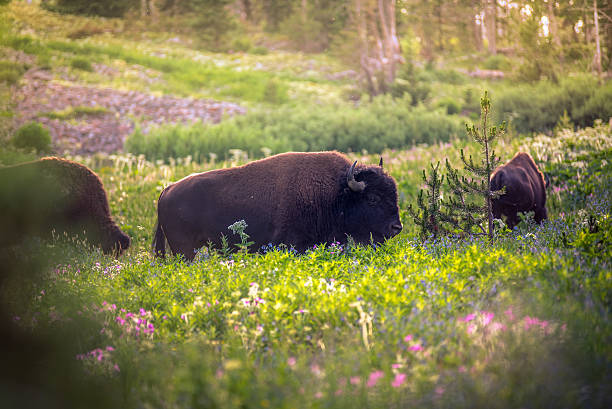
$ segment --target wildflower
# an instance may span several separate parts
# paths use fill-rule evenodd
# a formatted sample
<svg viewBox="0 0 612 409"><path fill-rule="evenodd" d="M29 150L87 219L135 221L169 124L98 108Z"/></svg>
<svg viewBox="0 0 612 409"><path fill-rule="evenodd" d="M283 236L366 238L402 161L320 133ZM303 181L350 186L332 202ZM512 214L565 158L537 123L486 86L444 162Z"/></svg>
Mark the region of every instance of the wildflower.
<svg viewBox="0 0 612 409"><path fill-rule="evenodd" d="M110 346L108 346L107 345L106 350L110 352L114 351L114 347Z"/></svg>
<svg viewBox="0 0 612 409"><path fill-rule="evenodd" d="M437 386L435 389L435 392L437 396L438 396L442 395L445 391L445 388L441 386Z"/></svg>
<svg viewBox="0 0 612 409"><path fill-rule="evenodd" d="M289 357L287 360L287 364L291 367L293 367L296 363L297 361L295 357Z"/></svg>
<svg viewBox="0 0 612 409"><path fill-rule="evenodd" d="M349 380L352 385L359 385L361 382L361 378L357 376L353 376L352 378L351 376Z"/></svg>
<svg viewBox="0 0 612 409"><path fill-rule="evenodd" d="M145 310L142 308L141 307L139 311L141 316L145 316L146 314L146 310Z"/></svg>
<svg viewBox="0 0 612 409"><path fill-rule="evenodd" d="M113 368L116 372L120 372L120 368L119 368L118 364L114 364Z"/></svg>
<svg viewBox="0 0 612 409"><path fill-rule="evenodd" d="M461 365L460 367L459 365L458 372L462 373L466 373L467 372L467 368L463 365Z"/></svg>
<svg viewBox="0 0 612 409"><path fill-rule="evenodd" d="M314 397L318 399L322 398L323 397L323 393L320 391L319 391L315 393Z"/></svg>
<svg viewBox="0 0 612 409"><path fill-rule="evenodd" d="M372 372L369 376L367 383L367 387L371 387L375 386L379 379L383 377L384 377L384 372L379 370Z"/></svg>
<svg viewBox="0 0 612 409"><path fill-rule="evenodd" d="M392 369L398 369L402 368L403 365L399 363L394 363L396 364L392 364Z"/></svg>
<svg viewBox="0 0 612 409"><path fill-rule="evenodd" d="M514 320L514 316L513 312L512 307L509 307L504 313L509 320Z"/></svg>
<svg viewBox="0 0 612 409"><path fill-rule="evenodd" d="M404 341L407 342L411 341L413 339L413 335L409 335L411 334L407 335L404 337Z"/></svg>
<svg viewBox="0 0 612 409"><path fill-rule="evenodd" d="M459 321L465 322L469 322L473 320L477 316L473 313L469 314L463 318L460 318Z"/></svg>
<svg viewBox="0 0 612 409"><path fill-rule="evenodd" d="M423 347L419 344L415 344L409 347L410 352L411 351L419 351L423 350Z"/></svg>
<svg viewBox="0 0 612 409"><path fill-rule="evenodd" d="M406 379L406 375L403 373L400 373L396 374L394 379L391 384L393 386L391 387L397 388L401 386L404 382Z"/></svg>
<svg viewBox="0 0 612 409"><path fill-rule="evenodd" d="M476 326L474 324L470 324L467 329L467 333L470 334L474 333L476 329Z"/></svg>
<svg viewBox="0 0 612 409"><path fill-rule="evenodd" d="M489 324L493 318L494 317L494 313L490 312L483 312L483 325L485 326Z"/></svg>

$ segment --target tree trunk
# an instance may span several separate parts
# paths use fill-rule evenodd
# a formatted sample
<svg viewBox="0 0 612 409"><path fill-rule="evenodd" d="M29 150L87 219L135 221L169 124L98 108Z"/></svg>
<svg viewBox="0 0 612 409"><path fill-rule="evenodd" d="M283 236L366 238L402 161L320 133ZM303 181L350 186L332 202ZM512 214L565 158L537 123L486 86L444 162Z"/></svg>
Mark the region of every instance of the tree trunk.
<svg viewBox="0 0 612 409"><path fill-rule="evenodd" d="M471 15L474 40L476 49L479 53L483 48L483 37L482 39L483 34L482 25L483 23L481 18L475 17L481 15L480 5L480 1L476 0L473 4L473 15Z"/></svg>
<svg viewBox="0 0 612 409"><path fill-rule="evenodd" d="M595 38L596 48L594 59L594 66L601 81L602 75L601 49L600 43L599 26L598 8L597 10L597 0L593 0L594 20L594 34Z"/></svg>
<svg viewBox="0 0 612 409"><path fill-rule="evenodd" d="M490 54L496 54L497 50L496 45L496 0L485 0L485 22L486 34L488 42L488 50Z"/></svg>

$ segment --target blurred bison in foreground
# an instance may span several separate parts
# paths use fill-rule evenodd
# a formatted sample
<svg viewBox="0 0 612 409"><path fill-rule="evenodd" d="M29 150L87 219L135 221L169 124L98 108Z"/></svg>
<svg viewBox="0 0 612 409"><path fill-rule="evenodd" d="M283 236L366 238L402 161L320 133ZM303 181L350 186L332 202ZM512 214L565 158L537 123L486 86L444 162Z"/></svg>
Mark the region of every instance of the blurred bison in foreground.
<svg viewBox="0 0 612 409"><path fill-rule="evenodd" d="M229 243L234 244L240 240L228 230L229 225L243 218L248 226L247 231L256 249L268 244L292 246L301 253L319 243L345 242L350 235L356 243L367 244L372 241L379 243L398 234L402 229L399 215L396 182L382 169L382 158L379 166L352 166L347 157L337 152L319 152L315 153L284 153L237 167L217 170L191 175L169 186L161 193L158 203L158 223L153 245L157 256L164 256L167 241L173 253L182 255L188 260L192 260L197 250L210 242L217 247L222 246L221 235L227 235Z"/></svg>
<svg viewBox="0 0 612 409"><path fill-rule="evenodd" d="M17 244L29 236L50 237L53 230L57 233L65 232L71 235L84 233L91 243L101 246L104 252L119 254L130 246L130 238L120 230L111 218L106 194L101 181L97 175L88 168L75 162L59 158L50 157L8 167L0 168L0 248Z"/></svg>
<svg viewBox="0 0 612 409"><path fill-rule="evenodd" d="M510 229L517 225L519 221L516 213L533 211L535 221L539 223L548 216L545 205L546 199L546 188L547 184L543 175L538 168L533 159L528 153L519 152L506 164L498 167L494 172L491 178L491 191L500 190L505 187L505 194L492 201L493 217L500 219L504 214L507 218L506 223Z"/></svg>

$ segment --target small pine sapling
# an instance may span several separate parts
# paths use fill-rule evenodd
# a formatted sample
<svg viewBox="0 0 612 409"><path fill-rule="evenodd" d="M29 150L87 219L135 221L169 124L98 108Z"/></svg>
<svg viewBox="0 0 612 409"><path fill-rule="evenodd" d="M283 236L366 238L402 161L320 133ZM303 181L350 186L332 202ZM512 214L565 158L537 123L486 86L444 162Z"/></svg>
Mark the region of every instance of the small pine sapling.
<svg viewBox="0 0 612 409"><path fill-rule="evenodd" d="M426 199L424 196L424 190L421 189L417 198L417 203L418 209L413 208L412 204L408 206L408 211L413 219L420 229L420 236L424 239L432 235L435 239L439 234L443 232L441 222L441 206L442 196L440 190L445 176L439 173L439 167L440 163L438 162L435 167L430 162L431 171L428 177L424 169L422 177L426 188Z"/></svg>
<svg viewBox="0 0 612 409"><path fill-rule="evenodd" d="M486 91L481 100L481 122L480 127L466 125L467 134L475 141L482 146L482 158L480 164L475 164L471 156L467 160L461 148L460 156L466 171L473 176L469 178L463 176L446 161L447 174L446 179L451 195L445 206L446 211L441 219L468 234L487 235L491 240L493 236L493 225L492 200L497 198L504 193L504 189L497 191L491 191L490 182L491 175L495 169L499 165L500 159L495 156L492 145L496 138L504 134L506 126L504 122L499 126L489 126L490 100ZM478 197L484 199L484 205L479 204ZM481 232L474 232L474 228L479 229ZM486 221L487 227L482 226Z"/></svg>

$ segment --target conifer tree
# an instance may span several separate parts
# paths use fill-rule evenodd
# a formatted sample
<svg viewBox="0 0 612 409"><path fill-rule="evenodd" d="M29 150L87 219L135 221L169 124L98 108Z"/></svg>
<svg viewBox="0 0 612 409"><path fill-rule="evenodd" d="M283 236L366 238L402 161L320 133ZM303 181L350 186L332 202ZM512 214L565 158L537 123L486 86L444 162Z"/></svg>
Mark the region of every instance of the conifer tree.
<svg viewBox="0 0 612 409"><path fill-rule="evenodd" d="M444 231L441 224L441 188L445 177L439 173L439 167L440 163L438 162L435 167L430 162L431 172L427 177L424 169L422 177L426 188L426 198L424 198L423 189L420 190L417 200L418 209L413 208L412 204L408 206L408 210L415 223L419 226L421 238L425 239L432 234L434 238Z"/></svg>
<svg viewBox="0 0 612 409"><path fill-rule="evenodd" d="M480 127L466 125L467 132L470 137L482 146L482 157L480 164L474 163L471 155L467 160L462 148L461 153L461 159L464 165L464 169L472 176L468 177L460 176L458 170L453 168L447 160L446 165L447 172L446 179L451 194L448 201L445 205L445 211L441 218L446 222L468 234L488 235L491 239L493 235L493 220L491 200L496 198L503 194L504 190L490 191L490 179L493 172L499 164L499 160L492 149L492 144L496 138L505 132L505 122L498 127L494 126L490 127L488 122L490 113L490 102L487 91L481 99L481 122ZM481 205L478 197L485 202ZM481 232L473 232L475 228ZM486 222L487 228L482 226Z"/></svg>

